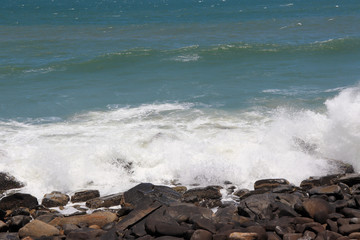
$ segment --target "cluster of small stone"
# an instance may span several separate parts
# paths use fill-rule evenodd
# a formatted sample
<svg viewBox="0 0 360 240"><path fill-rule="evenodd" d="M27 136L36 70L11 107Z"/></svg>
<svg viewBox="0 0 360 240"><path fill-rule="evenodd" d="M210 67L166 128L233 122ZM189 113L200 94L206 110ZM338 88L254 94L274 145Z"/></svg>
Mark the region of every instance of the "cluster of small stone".
<svg viewBox="0 0 360 240"><path fill-rule="evenodd" d="M96 239L108 240L119 239L158 239L223 240L227 239L260 240L276 240L280 239L291 240L299 239L306 240L337 240L360 239L360 174L338 174L306 179L298 187L291 184L286 179L266 179L255 182L254 190L238 189L229 182L224 183L225 187L218 186L210 186L202 188L195 188L188 190L182 186L172 187L154 185L150 183L142 183L125 192L101 197L96 189L77 192L71 197L59 192L53 192L45 195L40 205L37 199L29 194L16 193L5 196L0 201L0 239L47 239L51 240ZM79 210L67 216L51 208L64 206L70 202L86 202L87 209L81 204L73 206ZM1 190L22 187L20 183L8 175L0 175ZM232 201L222 201L224 195L231 197ZM121 209L114 210L108 207L120 205ZM87 213L89 208L95 210L91 213Z"/></svg>

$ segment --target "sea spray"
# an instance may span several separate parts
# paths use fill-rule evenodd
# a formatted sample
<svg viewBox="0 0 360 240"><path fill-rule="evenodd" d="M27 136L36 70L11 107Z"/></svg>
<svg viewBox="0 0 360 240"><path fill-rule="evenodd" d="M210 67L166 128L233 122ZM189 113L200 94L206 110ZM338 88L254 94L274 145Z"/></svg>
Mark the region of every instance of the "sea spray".
<svg viewBox="0 0 360 240"><path fill-rule="evenodd" d="M106 111L91 112L77 115L64 121L39 123L6 121L0 123L0 166L3 171L7 171L26 184L25 189L39 197L52 190L67 192L90 188L100 190L102 194L123 191L140 182L152 182L158 184L169 184L174 181L187 185L196 184L204 185L221 184L227 179L240 187L252 188L253 181L262 178L282 177L298 185L302 179L316 175L323 175L336 170L328 159L340 160L354 165L356 171L360 170L359 157L360 133L359 129L360 109L360 96L358 87L343 89L339 95L325 102L324 112L315 112L311 110L280 107L270 111L249 110L245 111L228 111L209 108L199 108L192 104L157 104L116 108Z"/></svg>

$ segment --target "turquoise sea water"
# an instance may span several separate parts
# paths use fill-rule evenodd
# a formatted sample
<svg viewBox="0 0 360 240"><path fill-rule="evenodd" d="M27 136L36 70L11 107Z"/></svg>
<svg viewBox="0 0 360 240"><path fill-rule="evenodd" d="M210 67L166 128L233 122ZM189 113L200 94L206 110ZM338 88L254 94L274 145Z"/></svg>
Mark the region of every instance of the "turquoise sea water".
<svg viewBox="0 0 360 240"><path fill-rule="evenodd" d="M332 168L327 159L337 159L352 163L359 171L360 117L360 2L356 0L283 1L203 0L198 1L152 0L137 1L79 0L3 0L0 9L0 162L2 167L27 183L29 187L37 185L41 194L45 189L71 191L80 188L97 187L104 191L113 191L120 176L124 188L141 181L165 183L175 179L183 183L217 184L229 179L238 185L250 186L253 180L263 177L286 177L294 183L307 176L328 173ZM316 152L311 153L299 145L299 140L316 147ZM130 161L134 167L129 173L124 166Z"/></svg>

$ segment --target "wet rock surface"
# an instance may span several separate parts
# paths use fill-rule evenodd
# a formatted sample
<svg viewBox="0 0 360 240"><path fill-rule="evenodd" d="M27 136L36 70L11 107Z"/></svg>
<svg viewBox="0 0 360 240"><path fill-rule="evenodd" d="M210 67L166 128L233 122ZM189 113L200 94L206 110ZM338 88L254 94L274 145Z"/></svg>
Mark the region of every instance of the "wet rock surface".
<svg viewBox="0 0 360 240"><path fill-rule="evenodd" d="M319 177L314 177L304 180L299 187L293 185L285 179L265 179L257 181L254 185L255 190L242 189L238 190L234 187L229 191L218 186L199 187L187 190L181 191L165 186L160 186L149 183L142 183L125 192L106 196L99 196L99 192L95 190L76 192L71 198L73 202L85 202L88 207L84 210L70 214L63 214L50 207L64 205L69 202L69 197L63 193L54 192L45 195L40 206L34 197L28 194L17 193L7 196L0 200L0 239L63 239L110 239L169 239L203 240L242 239L271 240L288 239L317 240L328 239L333 240L360 239L360 213L359 174L336 174ZM224 193L234 201L226 201L222 199ZM110 208L114 206L122 208L115 210ZM85 208L80 205L77 209Z"/></svg>

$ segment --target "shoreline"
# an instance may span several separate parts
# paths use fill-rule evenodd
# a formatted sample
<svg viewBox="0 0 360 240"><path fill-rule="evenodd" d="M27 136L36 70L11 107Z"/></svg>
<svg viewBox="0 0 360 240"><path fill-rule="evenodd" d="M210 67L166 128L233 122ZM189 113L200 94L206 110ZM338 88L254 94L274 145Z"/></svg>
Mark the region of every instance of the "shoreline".
<svg viewBox="0 0 360 240"><path fill-rule="evenodd" d="M7 195L0 200L0 239L51 239L55 240L66 239L189 239L257 239L261 240L270 239L319 239L360 239L360 174L347 169L349 173L342 173L304 179L298 187L283 179L260 179L254 183L254 190L240 189L228 182L224 183L227 187L217 186L197 187L189 189L183 186L168 187L149 183L141 183L125 192L100 197L99 190L88 190L76 192L71 196L58 192L46 193L40 203L33 195L18 192ZM1 173L1 186L10 189L18 188L22 184L7 174Z"/></svg>

